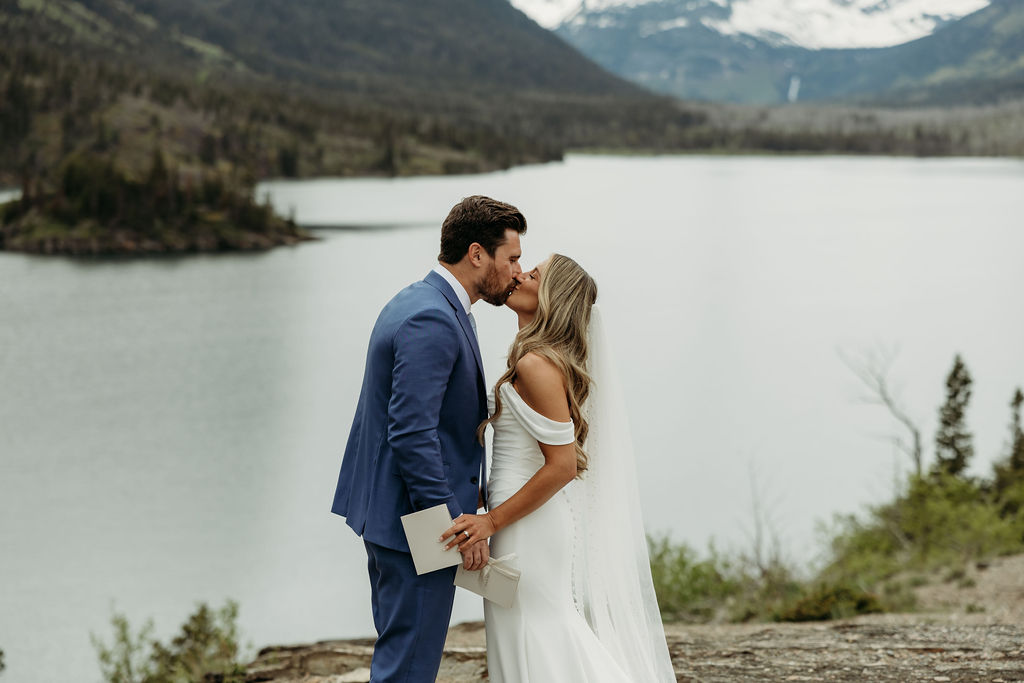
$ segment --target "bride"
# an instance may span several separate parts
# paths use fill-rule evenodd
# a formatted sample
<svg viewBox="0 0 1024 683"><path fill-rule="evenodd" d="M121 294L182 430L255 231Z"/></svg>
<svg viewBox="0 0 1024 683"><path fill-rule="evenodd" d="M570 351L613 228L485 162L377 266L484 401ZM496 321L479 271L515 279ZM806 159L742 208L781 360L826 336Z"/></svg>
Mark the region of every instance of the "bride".
<svg viewBox="0 0 1024 683"><path fill-rule="evenodd" d="M489 679L497 683L522 683L550 681L589 683L646 683L675 681L653 588L624 409L604 342L594 280L572 259L556 254L524 276L506 303L518 314L520 329L509 351L508 369L496 384L492 416L480 426L480 437L488 424L494 429L493 457L488 496L489 510L481 515L461 515L443 537L458 535L448 544L462 549L491 539L491 557L514 555L522 577L511 609L484 601Z"/></svg>

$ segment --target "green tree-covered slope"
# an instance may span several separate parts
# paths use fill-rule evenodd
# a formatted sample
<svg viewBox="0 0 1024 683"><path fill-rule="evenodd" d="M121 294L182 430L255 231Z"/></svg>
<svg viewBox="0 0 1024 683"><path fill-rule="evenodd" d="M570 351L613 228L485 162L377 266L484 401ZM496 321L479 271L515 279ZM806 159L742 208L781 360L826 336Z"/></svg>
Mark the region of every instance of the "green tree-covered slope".
<svg viewBox="0 0 1024 683"><path fill-rule="evenodd" d="M804 93L811 98L853 97L862 101L901 105L990 103L1024 98L1024 4L1016 0L995 0L990 6L939 29L932 35L904 44L880 50L834 51L809 70L804 83Z"/></svg>
<svg viewBox="0 0 1024 683"><path fill-rule="evenodd" d="M464 88L494 91L532 91L581 95L639 94L641 90L608 73L501 0L373 0L312 0L300 2L277 0L6 0L5 23L49 46L82 45L138 63L175 68L201 69L199 76L229 78L260 77L345 90L381 92L391 88L427 92Z"/></svg>

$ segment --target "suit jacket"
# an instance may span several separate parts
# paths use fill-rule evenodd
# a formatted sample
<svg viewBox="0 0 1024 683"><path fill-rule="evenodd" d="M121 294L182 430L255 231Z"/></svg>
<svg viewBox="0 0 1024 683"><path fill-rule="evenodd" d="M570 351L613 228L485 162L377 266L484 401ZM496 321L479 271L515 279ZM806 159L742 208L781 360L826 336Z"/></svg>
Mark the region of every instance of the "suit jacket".
<svg viewBox="0 0 1024 683"><path fill-rule="evenodd" d="M487 416L486 395L481 358L475 334L463 306L449 284L433 271L426 278L403 289L383 308L371 333L360 395L341 466L332 511L346 518L347 524L367 541L392 549L409 552L399 516L444 502L453 516L476 512L480 480L484 465L484 448L476 439L476 428Z"/></svg>

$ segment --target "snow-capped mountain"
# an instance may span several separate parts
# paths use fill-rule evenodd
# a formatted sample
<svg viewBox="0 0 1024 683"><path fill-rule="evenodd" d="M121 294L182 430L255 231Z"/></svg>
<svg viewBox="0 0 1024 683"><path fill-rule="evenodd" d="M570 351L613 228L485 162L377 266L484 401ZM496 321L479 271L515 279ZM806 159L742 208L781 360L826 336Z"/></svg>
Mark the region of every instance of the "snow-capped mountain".
<svg viewBox="0 0 1024 683"><path fill-rule="evenodd" d="M708 25L724 34L746 34L768 39L774 34L793 44L811 49L882 47L900 44L931 34L937 27L987 6L991 0L790 0L783 2L776 0L745 0L734 2L730 19Z"/></svg>
<svg viewBox="0 0 1024 683"><path fill-rule="evenodd" d="M508 0L605 68L652 90L689 99L754 103L773 103L869 96L916 89L915 102L929 99L919 88L945 88L947 97L992 98L1003 85L1016 92L1018 80L1024 85L1024 65L1019 61L1024 38L1024 0ZM986 78L993 83L984 97L974 84Z"/></svg>
<svg viewBox="0 0 1024 683"><path fill-rule="evenodd" d="M583 0L508 0L511 4L523 12L540 25L549 29L555 29L565 20L579 10L583 4Z"/></svg>
<svg viewBox="0 0 1024 683"><path fill-rule="evenodd" d="M942 25L990 5L991 0L509 0L512 4L543 26L553 29L568 23L580 25L596 22L608 28L630 14L630 9L653 4L661 5L676 16L645 28L648 34L684 27L697 22L723 35L732 36L746 35L778 45L785 44L812 49L882 47L904 43L930 34Z"/></svg>

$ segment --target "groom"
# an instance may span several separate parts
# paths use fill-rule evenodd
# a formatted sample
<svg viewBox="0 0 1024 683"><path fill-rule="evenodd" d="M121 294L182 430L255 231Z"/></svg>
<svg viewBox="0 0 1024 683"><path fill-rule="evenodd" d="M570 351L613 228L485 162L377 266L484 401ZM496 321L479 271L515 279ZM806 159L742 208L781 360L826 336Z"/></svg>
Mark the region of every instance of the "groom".
<svg viewBox="0 0 1024 683"><path fill-rule="evenodd" d="M453 519L466 512L473 513L484 499L485 473L484 448L477 442L476 429L487 416L486 387L470 304L480 299L500 307L520 278L520 235L526 232L526 220L514 206L482 196L471 196L455 205L442 225L439 264L424 279L403 289L383 308L370 335L363 382L340 473L332 509L365 541L372 594L372 613L378 634L371 666L371 681L433 682L437 676L454 598L454 567L417 576L400 520L401 515L445 503ZM467 569L481 569L488 559L486 544L479 543L462 558Z"/></svg>

